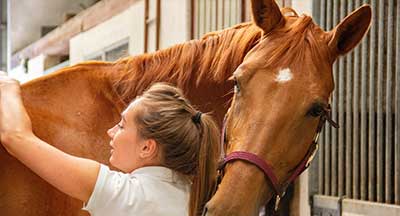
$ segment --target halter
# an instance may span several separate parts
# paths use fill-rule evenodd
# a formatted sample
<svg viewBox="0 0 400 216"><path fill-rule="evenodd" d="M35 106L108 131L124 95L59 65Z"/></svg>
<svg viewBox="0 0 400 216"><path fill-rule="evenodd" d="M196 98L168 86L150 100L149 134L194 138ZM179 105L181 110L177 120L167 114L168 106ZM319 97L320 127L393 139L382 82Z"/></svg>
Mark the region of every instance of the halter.
<svg viewBox="0 0 400 216"><path fill-rule="evenodd" d="M312 142L306 154L300 163L298 164L293 172L287 180L281 184L279 183L277 178L271 166L264 160L257 155L256 154L244 151L234 151L227 155L223 154L224 156L218 168L218 175L217 180L216 189L221 182L224 175L224 169L227 163L234 161L239 160L245 161L259 168L264 174L268 180L273 189L275 193L275 211L278 209L281 197L284 196L287 188L304 170L308 168L318 149L318 144L317 142L322 128L327 120L332 127L339 128L338 124L331 119L331 110L329 104L328 107L324 109L324 111L320 117L316 133ZM222 131L221 142L222 148L220 149L224 152L225 145L226 139L226 126L227 122L225 116Z"/></svg>

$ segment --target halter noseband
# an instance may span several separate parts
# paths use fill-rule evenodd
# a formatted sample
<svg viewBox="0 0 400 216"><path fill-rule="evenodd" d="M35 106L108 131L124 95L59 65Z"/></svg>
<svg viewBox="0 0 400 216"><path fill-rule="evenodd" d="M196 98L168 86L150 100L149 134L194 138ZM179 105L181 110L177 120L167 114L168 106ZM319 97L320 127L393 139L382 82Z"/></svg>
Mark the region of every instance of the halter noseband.
<svg viewBox="0 0 400 216"><path fill-rule="evenodd" d="M324 111L320 117L317 129L316 134L308 151L302 161L298 164L293 172L287 180L287 181L282 184L279 184L278 179L275 174L271 166L264 160L257 155L249 152L243 151L236 151L232 152L224 157L220 163L218 170L217 187L220 183L224 175L224 169L227 163L234 161L239 160L245 161L254 165L262 171L269 181L275 193L275 212L278 208L280 200L284 195L287 187L307 168L314 157L318 149L318 144L317 142L322 128L327 120L332 127L339 128L338 124L331 119L331 110L329 105ZM225 117L222 131L221 142L222 147L221 150L224 151L225 144L226 126L226 119Z"/></svg>

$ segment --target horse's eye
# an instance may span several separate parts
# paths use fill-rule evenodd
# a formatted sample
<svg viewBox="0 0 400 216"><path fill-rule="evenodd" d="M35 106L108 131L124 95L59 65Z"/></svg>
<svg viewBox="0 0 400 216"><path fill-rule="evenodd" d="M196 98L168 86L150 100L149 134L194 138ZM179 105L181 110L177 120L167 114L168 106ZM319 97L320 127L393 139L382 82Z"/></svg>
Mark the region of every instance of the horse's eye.
<svg viewBox="0 0 400 216"><path fill-rule="evenodd" d="M313 117L318 117L322 115L324 111L324 107L323 106L319 104L315 104L315 106L314 104L308 112L307 115L311 115Z"/></svg>
<svg viewBox="0 0 400 216"><path fill-rule="evenodd" d="M233 78L234 84L234 92L236 93L240 92L240 87L239 83L236 78Z"/></svg>

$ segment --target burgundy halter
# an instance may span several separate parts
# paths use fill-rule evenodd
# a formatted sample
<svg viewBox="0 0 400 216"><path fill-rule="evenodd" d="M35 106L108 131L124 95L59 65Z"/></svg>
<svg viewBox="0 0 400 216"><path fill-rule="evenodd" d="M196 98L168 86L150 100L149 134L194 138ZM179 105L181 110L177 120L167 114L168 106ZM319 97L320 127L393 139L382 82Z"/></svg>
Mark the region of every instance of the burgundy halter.
<svg viewBox="0 0 400 216"><path fill-rule="evenodd" d="M338 124L331 119L331 110L329 105L324 111L320 117L319 123L317 129L316 134L308 151L305 156L287 180L287 181L282 184L279 184L278 180L271 166L265 161L257 155L249 152L241 151L236 151L232 152L224 157L220 163L218 170L218 174L217 185L218 186L222 180L224 173L224 169L227 163L237 160L245 161L254 165L260 169L264 173L275 192L275 212L279 205L280 200L284 195L287 187L306 169L307 169L314 156L318 149L318 145L317 142L322 128L326 121L328 121L332 127L339 128ZM221 139L222 151L224 151L226 138L226 117L224 120Z"/></svg>

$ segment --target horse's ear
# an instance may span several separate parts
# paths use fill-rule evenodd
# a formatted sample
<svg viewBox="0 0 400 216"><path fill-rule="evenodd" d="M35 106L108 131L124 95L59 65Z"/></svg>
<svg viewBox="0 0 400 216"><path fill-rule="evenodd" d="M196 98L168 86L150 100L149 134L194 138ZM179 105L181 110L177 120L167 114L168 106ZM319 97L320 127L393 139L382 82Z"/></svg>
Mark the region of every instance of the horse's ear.
<svg viewBox="0 0 400 216"><path fill-rule="evenodd" d="M264 33L268 33L269 32L277 26L280 22L284 22L284 19L279 7L276 3L275 0L253 0L251 1L253 18L256 25L263 29Z"/></svg>
<svg viewBox="0 0 400 216"><path fill-rule="evenodd" d="M328 44L331 49L335 54L340 55L345 54L351 50L359 43L370 27L372 14L371 7L368 5L363 5L355 11L343 19L330 33L332 35L330 40Z"/></svg>

